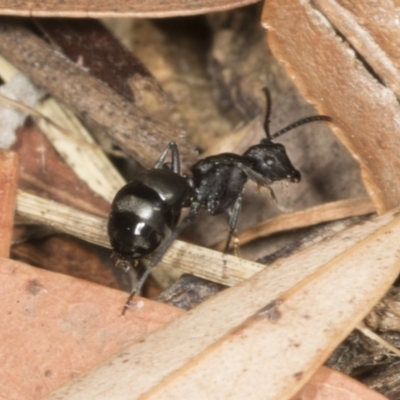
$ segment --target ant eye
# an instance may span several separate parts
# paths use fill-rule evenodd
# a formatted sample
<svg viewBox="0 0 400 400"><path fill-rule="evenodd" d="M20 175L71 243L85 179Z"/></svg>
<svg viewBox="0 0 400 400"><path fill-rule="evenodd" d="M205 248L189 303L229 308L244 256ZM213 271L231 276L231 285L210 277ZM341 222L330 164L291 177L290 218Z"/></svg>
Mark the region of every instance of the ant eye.
<svg viewBox="0 0 400 400"><path fill-rule="evenodd" d="M273 159L269 158L267 158L266 160L265 158L265 163L270 166L274 165L275 163Z"/></svg>

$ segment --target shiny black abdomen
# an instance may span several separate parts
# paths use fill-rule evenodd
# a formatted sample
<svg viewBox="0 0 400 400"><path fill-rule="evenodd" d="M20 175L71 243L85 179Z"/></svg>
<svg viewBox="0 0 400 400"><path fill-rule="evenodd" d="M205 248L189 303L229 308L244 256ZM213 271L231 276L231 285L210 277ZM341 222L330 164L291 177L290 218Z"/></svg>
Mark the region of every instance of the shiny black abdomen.
<svg viewBox="0 0 400 400"><path fill-rule="evenodd" d="M118 191L111 205L111 211L108 223L108 233L110 237L111 245L118 258L122 260L139 259L153 252L178 224L182 206L187 203L191 190L185 179L169 170L165 169L154 169L143 173Z"/></svg>

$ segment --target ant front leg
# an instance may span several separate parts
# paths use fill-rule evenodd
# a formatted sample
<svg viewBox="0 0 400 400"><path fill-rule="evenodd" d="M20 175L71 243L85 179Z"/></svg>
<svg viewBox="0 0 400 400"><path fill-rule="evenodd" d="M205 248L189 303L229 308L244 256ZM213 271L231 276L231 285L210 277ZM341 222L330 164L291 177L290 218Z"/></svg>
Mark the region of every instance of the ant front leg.
<svg viewBox="0 0 400 400"><path fill-rule="evenodd" d="M180 174L180 157L178 147L175 142L170 142L159 158L154 167L154 169L158 169L162 168L169 151L171 151L171 156L172 166L171 170L176 174Z"/></svg>
<svg viewBox="0 0 400 400"><path fill-rule="evenodd" d="M267 185L265 187L267 190L273 203L278 210L284 213L288 213L292 211L291 210L285 206L280 203L276 197L275 193L271 187Z"/></svg>
<svg viewBox="0 0 400 400"><path fill-rule="evenodd" d="M229 211L229 225L228 238L225 246L224 253L225 254L227 254L229 250L231 241L235 236L237 225L240 213L242 201L242 194L240 194L237 199L233 206ZM238 244L237 241L234 245L235 251L235 255L237 255L238 251Z"/></svg>

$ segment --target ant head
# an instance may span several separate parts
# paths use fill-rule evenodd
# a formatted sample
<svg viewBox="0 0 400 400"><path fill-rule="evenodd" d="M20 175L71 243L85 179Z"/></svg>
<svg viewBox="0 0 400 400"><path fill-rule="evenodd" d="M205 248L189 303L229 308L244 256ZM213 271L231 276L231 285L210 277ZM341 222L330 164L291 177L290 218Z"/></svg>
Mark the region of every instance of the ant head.
<svg viewBox="0 0 400 400"><path fill-rule="evenodd" d="M315 121L331 121L331 118L326 116L313 116L302 119L293 123L271 135L269 130L271 106L270 96L268 88L263 89L266 99L266 112L263 126L265 132L266 138L261 140L260 144L249 148L243 155L251 165L251 169L254 174L247 172L248 176L252 179L258 182L260 181L260 176L264 179L266 184L276 181L284 180L288 180L292 182L299 182L301 178L300 172L294 168L287 154L284 146L278 143L274 143L272 140L297 127Z"/></svg>
<svg viewBox="0 0 400 400"><path fill-rule="evenodd" d="M242 156L248 160L252 170L263 177L268 184L277 181L288 180L291 182L299 182L301 178L300 172L294 168L287 154L284 146L278 143L274 143L268 139L263 139L260 144L250 147Z"/></svg>

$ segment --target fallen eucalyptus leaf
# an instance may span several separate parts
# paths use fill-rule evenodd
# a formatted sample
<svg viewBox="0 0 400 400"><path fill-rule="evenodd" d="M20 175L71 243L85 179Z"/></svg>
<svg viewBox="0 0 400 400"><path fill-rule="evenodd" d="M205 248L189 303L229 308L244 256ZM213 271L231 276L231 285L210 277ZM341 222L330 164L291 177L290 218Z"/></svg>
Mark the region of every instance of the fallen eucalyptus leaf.
<svg viewBox="0 0 400 400"><path fill-rule="evenodd" d="M362 319L390 286L400 271L398 237L400 233L400 217L398 212L391 212L362 225L352 228L273 265L233 288L224 291L146 338L143 342L135 344L118 356L46 398L47 400L64 399L126 399L226 398L269 399L283 400L292 397L322 364L331 352ZM121 382L133 382L127 386Z"/></svg>

